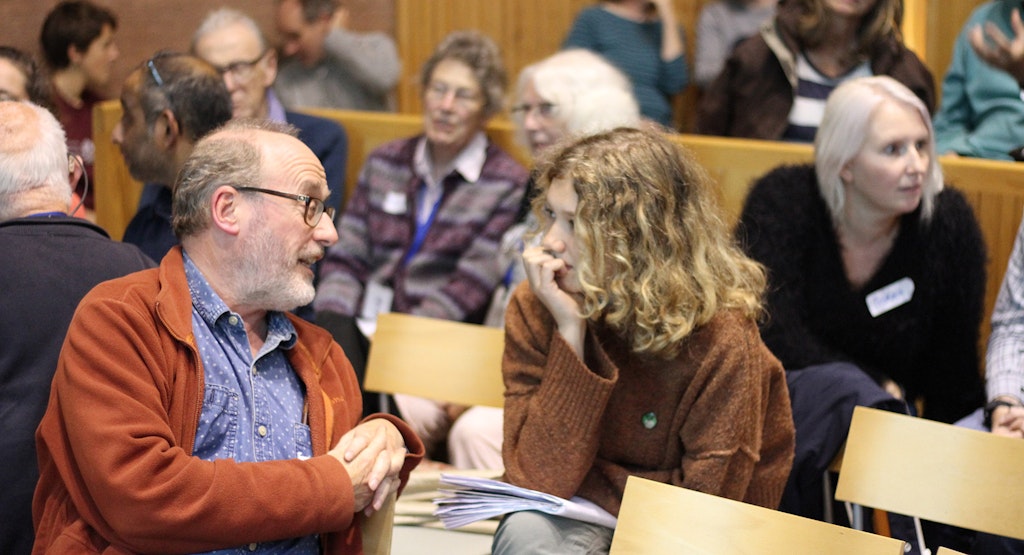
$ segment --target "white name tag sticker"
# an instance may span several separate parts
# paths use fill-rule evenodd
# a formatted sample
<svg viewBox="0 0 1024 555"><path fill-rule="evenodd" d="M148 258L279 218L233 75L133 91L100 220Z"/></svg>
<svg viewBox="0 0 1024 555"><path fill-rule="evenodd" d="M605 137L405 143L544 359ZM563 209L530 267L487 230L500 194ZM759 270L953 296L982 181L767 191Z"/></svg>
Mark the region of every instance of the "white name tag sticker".
<svg viewBox="0 0 1024 555"><path fill-rule="evenodd" d="M399 215L407 213L407 197L404 193L392 191L387 193L381 208L387 213L393 215Z"/></svg>
<svg viewBox="0 0 1024 555"><path fill-rule="evenodd" d="M374 281L370 281L366 285L363 302L361 309L360 318L370 321L375 322L379 314L385 312L389 312L393 301L394 293L393 289Z"/></svg>
<svg viewBox="0 0 1024 555"><path fill-rule="evenodd" d="M872 317L876 317L894 309L907 303L912 299L915 288L915 284L911 278L905 277L881 288L867 295L866 300L867 307Z"/></svg>

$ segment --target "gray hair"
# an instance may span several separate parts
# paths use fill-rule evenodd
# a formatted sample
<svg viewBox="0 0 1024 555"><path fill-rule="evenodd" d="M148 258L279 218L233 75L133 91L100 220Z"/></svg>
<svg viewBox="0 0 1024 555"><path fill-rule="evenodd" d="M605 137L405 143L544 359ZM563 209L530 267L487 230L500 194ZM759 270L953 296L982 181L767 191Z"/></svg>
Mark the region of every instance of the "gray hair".
<svg viewBox="0 0 1024 555"><path fill-rule="evenodd" d="M238 187L260 187L262 180L262 155L255 131L277 132L297 138L298 130L292 125L266 120L244 119L233 119L222 127L212 132L197 143L179 173L174 187L172 228L179 239L194 236L210 227L211 221L209 206L214 191L223 184Z"/></svg>
<svg viewBox="0 0 1024 555"><path fill-rule="evenodd" d="M639 109L629 78L599 55L584 49L569 49L555 54L528 66L521 71L517 82L516 97L521 98L526 87L532 84L538 95L557 107L556 116L564 122L569 133L573 135L586 135L621 127L637 127L642 123ZM526 144L521 124L516 131L521 143Z"/></svg>
<svg viewBox="0 0 1024 555"><path fill-rule="evenodd" d="M856 157L863 146L870 129L871 116L880 104L886 101L893 101L917 111L927 129L929 140L926 148L929 156L929 164L922 188L921 212L923 221L928 221L934 210L935 198L943 188L943 172L935 154L934 131L928 110L922 101L904 85L887 75L854 79L841 84L828 97L822 121L817 131L814 145L816 174L821 194L830 211L833 221L838 221L843 211L846 193L841 174L845 166Z"/></svg>
<svg viewBox="0 0 1024 555"><path fill-rule="evenodd" d="M235 24L242 24L257 38L261 52L265 52L269 48L269 44L256 21L241 11L231 8L220 8L209 13L200 24L193 35L190 46L190 52L195 56L197 43L204 37L209 34Z"/></svg>
<svg viewBox="0 0 1024 555"><path fill-rule="evenodd" d="M70 205L72 190L69 180L69 161L64 130L51 112L31 102L3 101L0 105L0 221L20 216L24 208L20 198L27 191L38 190L63 205Z"/></svg>
<svg viewBox="0 0 1024 555"><path fill-rule="evenodd" d="M507 79L507 74L498 47L491 38L479 32L464 30L453 32L446 36L423 66L420 77L422 91L426 91L437 65L446 60L453 60L461 62L470 68L485 98L484 114L489 117L503 110Z"/></svg>

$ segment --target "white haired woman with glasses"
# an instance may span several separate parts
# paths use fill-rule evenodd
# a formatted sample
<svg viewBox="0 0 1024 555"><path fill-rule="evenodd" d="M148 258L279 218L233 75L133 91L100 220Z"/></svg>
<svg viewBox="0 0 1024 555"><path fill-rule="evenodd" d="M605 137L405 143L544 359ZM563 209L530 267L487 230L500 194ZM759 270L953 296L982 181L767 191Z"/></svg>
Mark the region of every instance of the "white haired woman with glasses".
<svg viewBox="0 0 1024 555"><path fill-rule="evenodd" d="M758 180L748 196L738 231L748 253L768 268L767 319L761 330L763 339L787 370L797 430L797 457L781 508L806 516L821 517L821 475L845 440L854 405L880 406L900 411L921 407L924 418L950 423L974 410L984 399L978 364L978 337L985 283L985 247L976 218L961 192L943 185L943 174L935 155L933 127L925 104L910 89L888 76L854 79L838 87L829 98L816 139L814 165L780 167Z"/></svg>

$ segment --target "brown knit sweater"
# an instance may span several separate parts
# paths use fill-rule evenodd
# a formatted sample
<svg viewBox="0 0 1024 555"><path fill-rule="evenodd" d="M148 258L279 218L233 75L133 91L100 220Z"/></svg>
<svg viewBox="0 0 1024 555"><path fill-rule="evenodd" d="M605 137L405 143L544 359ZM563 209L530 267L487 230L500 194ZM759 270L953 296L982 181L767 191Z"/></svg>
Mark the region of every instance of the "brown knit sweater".
<svg viewBox="0 0 1024 555"><path fill-rule="evenodd" d="M558 333L553 319L525 282L514 293L508 309L503 370L506 389L503 454L508 482L566 498L577 495L595 502L613 514L618 513L627 477L633 475L772 508L778 505L792 462L795 436L783 367L761 341L756 323L734 311L721 312L687 338L678 356L670 360L641 357L630 352L627 342L591 323L585 342L585 360L580 360Z"/></svg>

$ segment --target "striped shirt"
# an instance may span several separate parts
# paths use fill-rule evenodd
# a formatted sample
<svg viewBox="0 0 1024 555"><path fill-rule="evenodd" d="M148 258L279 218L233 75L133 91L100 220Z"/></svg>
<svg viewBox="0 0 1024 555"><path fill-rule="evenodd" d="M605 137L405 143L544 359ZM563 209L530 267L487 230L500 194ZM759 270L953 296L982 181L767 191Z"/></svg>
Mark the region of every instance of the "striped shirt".
<svg viewBox="0 0 1024 555"><path fill-rule="evenodd" d="M797 55L797 69L798 83L794 95L794 102L788 118L789 124L783 136L783 140L788 141L809 143L814 141L814 137L823 117L826 101L830 93L842 83L848 80L872 75L870 64L866 61L859 64L846 73L836 78L827 77L811 64L803 52Z"/></svg>

